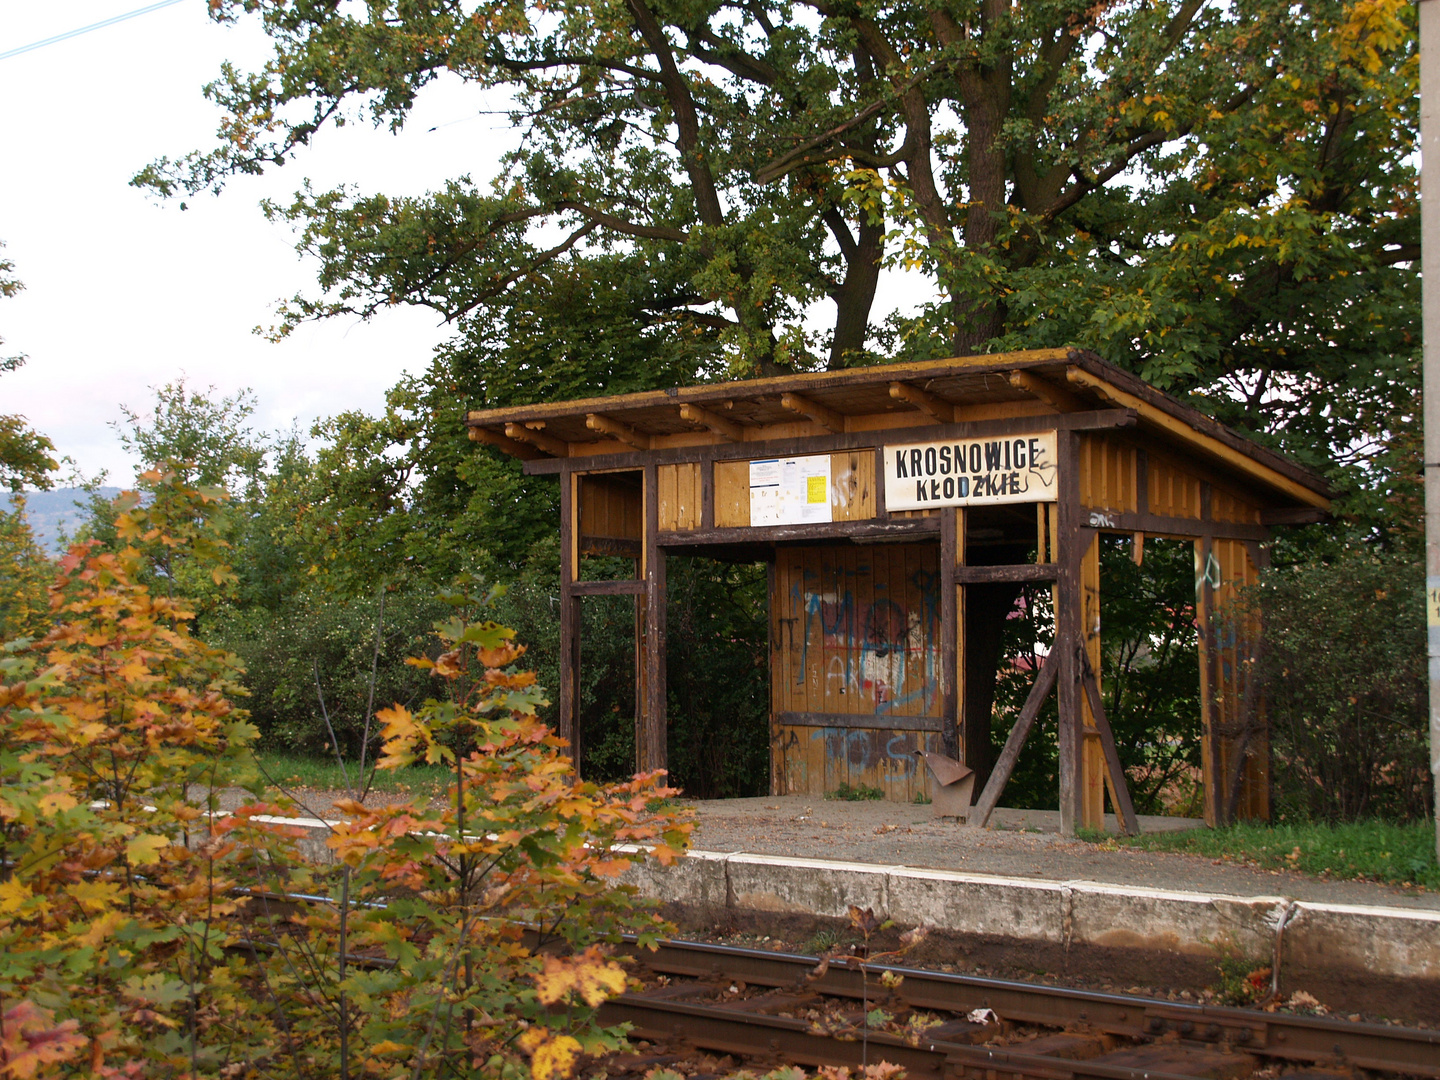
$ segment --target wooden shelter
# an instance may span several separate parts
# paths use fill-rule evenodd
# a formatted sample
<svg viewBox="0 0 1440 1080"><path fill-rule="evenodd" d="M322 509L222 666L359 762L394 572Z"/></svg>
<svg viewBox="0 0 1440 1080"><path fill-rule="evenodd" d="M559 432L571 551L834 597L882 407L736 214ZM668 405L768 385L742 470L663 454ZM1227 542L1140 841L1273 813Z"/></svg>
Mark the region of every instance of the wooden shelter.
<svg viewBox="0 0 1440 1080"><path fill-rule="evenodd" d="M1268 816L1270 762L1263 713L1247 677L1255 628L1217 630L1216 610L1236 587L1254 581L1272 525L1318 521L1330 505L1324 481L1084 350L1051 349L769 378L468 413L469 436L524 460L527 474L557 474L561 484L561 636L560 735L578 741L579 606L586 596L632 595L637 606L637 767L666 766L666 558L687 552L770 563L772 792L821 794L843 782L880 786L890 798L910 800L929 783L914 751L946 752L987 777L969 821L985 824L1047 695L1058 694L1061 829L1101 826L1107 792L1125 828L1134 830L1134 814L1100 697L1099 532L1130 536L1140 556L1146 536L1186 539L1195 546L1206 819ZM1057 635L1000 755L988 761L999 623L1024 582L1052 582ZM635 560L632 580L581 581L582 556L614 554Z"/></svg>

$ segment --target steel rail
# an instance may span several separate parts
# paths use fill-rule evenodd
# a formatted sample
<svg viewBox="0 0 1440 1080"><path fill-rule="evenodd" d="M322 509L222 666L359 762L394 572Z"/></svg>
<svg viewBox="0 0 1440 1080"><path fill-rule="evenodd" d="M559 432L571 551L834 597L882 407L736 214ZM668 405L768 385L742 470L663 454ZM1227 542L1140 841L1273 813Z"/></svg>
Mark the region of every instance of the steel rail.
<svg viewBox="0 0 1440 1080"><path fill-rule="evenodd" d="M834 996L860 999L872 994L867 981L889 971L904 978L901 998L913 1007L963 1014L988 1007L1005 1020L1064 1029L1078 1026L1131 1039L1160 1037L1172 1032L1187 1041L1243 1051L1261 1057L1326 1066L1351 1067L1440 1079L1440 1031L1196 1004L947 973L843 958L832 961L821 975L814 974L819 962L815 957L677 940L662 941L654 951L642 948L627 934L621 948L654 973L702 978L723 978L772 987L795 986ZM991 1071L1009 1061L1022 1066L1024 1076L1118 1080L1140 1074L1131 1070L1075 1072L1080 1063L948 1044L947 1054L967 1059L975 1051L988 1057ZM732 1052L753 1053L755 1025L772 1026L782 1047L819 1040L843 1044L843 1040L810 1033L802 1022L733 1011L738 1029L750 1028L750 1041L738 1043ZM719 1027L729 1024L721 1009L652 1001L628 993L604 1006L664 1012L683 1025L688 1011L699 1010ZM339 904L334 898L263 890L243 890L257 900ZM877 1045L888 1038L900 1052L915 1050L903 1041L876 1033L868 1038ZM382 958L352 955L346 961L369 966L384 966ZM1146 1068L1148 1080L1166 1080L1166 1074ZM786 1024L799 1025L787 1035Z"/></svg>
<svg viewBox="0 0 1440 1080"><path fill-rule="evenodd" d="M660 974L737 979L754 986L803 986L820 993L853 998L865 996L868 970L869 996L877 996L879 975L886 971L905 977L898 996L914 1007L964 1013L988 1007L1003 1019L1060 1028L1079 1026L1127 1038L1156 1037L1172 1032L1184 1039L1233 1048L1268 1058L1330 1066L1350 1066L1440 1079L1440 1031L1186 1003L929 971L895 965L832 962L823 974L813 975L818 961L813 957L669 940L653 952L628 946L630 953L647 968Z"/></svg>
<svg viewBox="0 0 1440 1080"><path fill-rule="evenodd" d="M602 1004L598 1016L603 1024L631 1023L633 1036L658 1040L675 1037L707 1050L753 1057L778 1056L787 1063L807 1065L857 1065L882 1061L904 1067L910 1076L920 1078L985 1078L1001 1073L1026 1080L1178 1080L1195 1080L1197 1072L1172 1072L1146 1065L1130 1066L1015 1051L920 1039L917 1046L885 1033L871 1033L864 1042L811 1031L804 1021L712 1006L646 999L642 995L626 994ZM1213 1049L1178 1044L1170 1050L1177 1055L1187 1052L1211 1060ZM1244 1053L1234 1055L1235 1064L1259 1065L1254 1056Z"/></svg>

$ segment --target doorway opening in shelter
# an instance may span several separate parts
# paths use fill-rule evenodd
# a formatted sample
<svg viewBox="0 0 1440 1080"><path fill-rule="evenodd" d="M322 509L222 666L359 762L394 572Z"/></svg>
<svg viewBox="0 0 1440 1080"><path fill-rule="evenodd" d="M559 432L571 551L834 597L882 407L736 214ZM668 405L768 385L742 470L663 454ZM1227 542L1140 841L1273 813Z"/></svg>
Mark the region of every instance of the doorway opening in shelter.
<svg viewBox="0 0 1440 1080"><path fill-rule="evenodd" d="M1103 702L1137 813L1199 816L1203 795L1200 782L1201 714L1193 541L1144 537L1136 563L1136 542L1130 535L1099 534L1100 679ZM1054 640L1054 597L1050 584L1020 586L1002 625L992 724L989 733L991 762L999 751ZM1058 793L1058 724L1055 694L1049 695L1005 789L1001 804L1016 809L1054 809Z"/></svg>
<svg viewBox="0 0 1440 1080"><path fill-rule="evenodd" d="M670 784L692 798L709 799L762 796L769 793L770 742L769 719L768 572L764 562L732 562L694 555L672 556L667 560L667 754Z"/></svg>
<svg viewBox="0 0 1440 1080"><path fill-rule="evenodd" d="M1200 817L1203 811L1201 694L1196 613L1195 541L1101 534L1097 541L1100 546L1101 686L1103 701L1137 813Z"/></svg>
<svg viewBox="0 0 1440 1080"><path fill-rule="evenodd" d="M599 782L626 780L635 772L636 680L636 600L630 596L587 596L580 601L581 652L579 666L575 759L582 778ZM616 564L623 562L625 572L587 579L594 580L631 576L629 560L609 559ZM587 573L602 574L606 568L587 567Z"/></svg>
<svg viewBox="0 0 1440 1080"><path fill-rule="evenodd" d="M1053 615L1050 632L1030 629L1031 624L1045 617L1036 610L1037 597L1043 594L1049 604L1049 585L997 582L965 585L957 618L963 620L963 677L961 681L962 750L964 762L976 772L976 792L982 789L1026 694L1053 635ZM1035 563L1042 530L1053 517L1053 508L1047 517L1045 504L1022 503L968 508L965 513L963 562L973 567ZM1007 787L1006 805L1012 805Z"/></svg>

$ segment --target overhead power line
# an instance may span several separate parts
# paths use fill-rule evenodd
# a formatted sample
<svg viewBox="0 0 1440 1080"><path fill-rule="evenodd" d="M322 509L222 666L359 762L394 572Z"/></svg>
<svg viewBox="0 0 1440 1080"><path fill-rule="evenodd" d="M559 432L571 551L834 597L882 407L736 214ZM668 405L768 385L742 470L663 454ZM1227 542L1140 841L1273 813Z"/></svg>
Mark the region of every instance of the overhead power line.
<svg viewBox="0 0 1440 1080"><path fill-rule="evenodd" d="M78 36L86 33L116 24L181 2L181 0L161 0L156 3L85 26L16 48L0 53L0 61Z"/></svg>

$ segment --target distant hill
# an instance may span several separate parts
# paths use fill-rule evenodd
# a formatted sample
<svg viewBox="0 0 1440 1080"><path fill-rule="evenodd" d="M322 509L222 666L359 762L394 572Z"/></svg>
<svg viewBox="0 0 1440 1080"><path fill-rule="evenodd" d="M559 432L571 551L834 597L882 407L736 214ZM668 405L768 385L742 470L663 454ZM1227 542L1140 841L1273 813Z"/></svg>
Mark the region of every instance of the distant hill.
<svg viewBox="0 0 1440 1080"><path fill-rule="evenodd" d="M93 493L77 488L62 488L48 491L24 492L26 518L40 546L52 556L62 553L61 533L72 537L86 516L86 511ZM97 488L93 494L112 499L121 493L121 487L107 487ZM0 492L0 509L10 510L13 500L9 492Z"/></svg>

